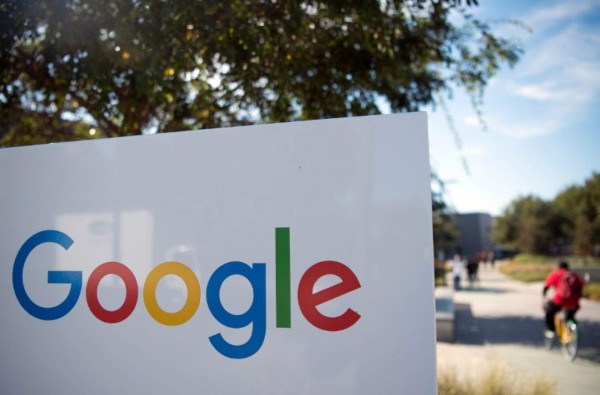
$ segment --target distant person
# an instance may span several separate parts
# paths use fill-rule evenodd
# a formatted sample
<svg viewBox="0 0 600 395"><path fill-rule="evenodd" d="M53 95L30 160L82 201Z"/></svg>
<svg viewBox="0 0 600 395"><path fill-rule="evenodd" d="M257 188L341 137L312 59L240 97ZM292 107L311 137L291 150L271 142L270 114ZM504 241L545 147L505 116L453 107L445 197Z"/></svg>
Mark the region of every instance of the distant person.
<svg viewBox="0 0 600 395"><path fill-rule="evenodd" d="M463 262L460 255L456 254L452 262L453 268L453 273L454 289L458 291L461 287L461 278L463 267Z"/></svg>
<svg viewBox="0 0 600 395"><path fill-rule="evenodd" d="M543 290L543 307L546 312L546 329L545 333L546 337L550 338L554 337L555 330L554 315L562 309L565 309L567 314L567 320L571 320L575 321L575 314L579 308L579 301L582 295L583 286L583 282L579 276L570 270L567 262L561 261L558 266L558 269L550 273L546 279ZM546 301L546 294L548 289L553 287L555 288L553 299Z"/></svg>
<svg viewBox="0 0 600 395"><path fill-rule="evenodd" d="M490 251L488 255L488 259L490 263L492 268L494 267L495 261L495 253L492 251Z"/></svg>
<svg viewBox="0 0 600 395"><path fill-rule="evenodd" d="M475 254L470 257L467 261L467 269L468 279L470 287L474 287L473 286L478 279L478 275L479 261L480 254Z"/></svg>

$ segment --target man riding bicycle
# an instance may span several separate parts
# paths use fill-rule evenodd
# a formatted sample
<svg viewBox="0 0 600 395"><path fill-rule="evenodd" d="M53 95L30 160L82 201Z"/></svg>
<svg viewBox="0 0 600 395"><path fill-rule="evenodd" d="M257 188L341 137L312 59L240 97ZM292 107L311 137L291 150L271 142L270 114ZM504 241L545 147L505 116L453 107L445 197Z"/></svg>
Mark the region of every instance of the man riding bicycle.
<svg viewBox="0 0 600 395"><path fill-rule="evenodd" d="M558 269L550 273L546 279L543 290L544 308L546 312L546 329L545 333L546 337L550 338L554 337L555 329L554 317L557 312L564 308L567 314L567 320L571 320L575 321L575 314L579 308L579 301L582 294L583 282L577 274L569 270L568 262L562 261L558 264ZM552 300L547 301L545 297L548 290L551 286L555 288L554 296Z"/></svg>

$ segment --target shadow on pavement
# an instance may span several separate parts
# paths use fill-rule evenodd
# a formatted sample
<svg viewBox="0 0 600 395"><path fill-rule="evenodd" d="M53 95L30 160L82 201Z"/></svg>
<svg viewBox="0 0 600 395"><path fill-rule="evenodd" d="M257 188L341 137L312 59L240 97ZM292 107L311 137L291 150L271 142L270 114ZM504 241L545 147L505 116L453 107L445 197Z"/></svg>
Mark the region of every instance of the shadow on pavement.
<svg viewBox="0 0 600 395"><path fill-rule="evenodd" d="M492 344L516 344L543 348L542 332L544 328L543 317L535 318L527 316L474 317L469 304L455 303L456 343L477 345ZM600 323L583 320L578 320L580 331L580 349L578 358L600 363Z"/></svg>
<svg viewBox="0 0 600 395"><path fill-rule="evenodd" d="M490 294L499 294L508 292L504 289L500 288L489 287L475 286L471 287L467 285L467 286L460 288L457 292L475 293Z"/></svg>

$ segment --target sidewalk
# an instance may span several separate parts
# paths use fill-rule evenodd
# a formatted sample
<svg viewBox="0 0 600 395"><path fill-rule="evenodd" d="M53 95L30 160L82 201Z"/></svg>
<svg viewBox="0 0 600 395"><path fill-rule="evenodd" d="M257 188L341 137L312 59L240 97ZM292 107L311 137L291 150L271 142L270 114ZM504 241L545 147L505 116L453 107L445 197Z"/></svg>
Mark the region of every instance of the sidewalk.
<svg viewBox="0 0 600 395"><path fill-rule="evenodd" d="M474 289L467 288L454 293L456 320L456 343L437 343L438 366L453 366L455 370L467 372L476 375L478 370L486 369L492 364L505 364L525 374L542 375L554 379L557 384L558 394L596 394L600 392L600 303L584 300L580 311L577 315L581 330L581 351L575 363L569 363L564 360L558 348L550 351L544 349L542 341L543 319L541 289L542 283L526 284L511 280L488 266L480 267L481 285Z"/></svg>

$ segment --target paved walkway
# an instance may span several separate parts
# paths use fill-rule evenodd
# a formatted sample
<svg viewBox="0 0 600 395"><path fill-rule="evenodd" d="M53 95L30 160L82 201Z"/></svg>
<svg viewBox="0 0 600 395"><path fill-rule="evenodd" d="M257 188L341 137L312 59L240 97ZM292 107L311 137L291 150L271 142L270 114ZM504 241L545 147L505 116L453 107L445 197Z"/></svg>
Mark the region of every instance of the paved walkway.
<svg viewBox="0 0 600 395"><path fill-rule="evenodd" d="M461 371L476 371L492 364L503 364L526 375L541 375L554 379L557 384L558 394L600 394L600 303L584 300L577 316L581 331L580 353L575 363L569 363L564 360L558 348L549 351L543 348L542 338L543 318L541 291L542 283L526 284L511 280L493 269L486 266L480 268L481 285L473 289L467 288L454 293L456 316L456 343L438 343L438 366L451 365Z"/></svg>

